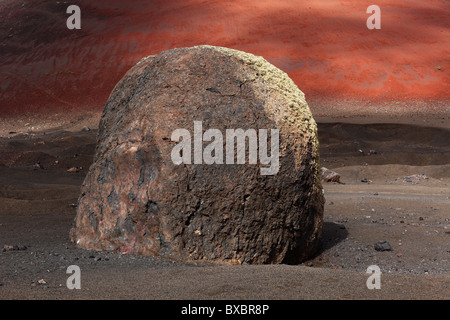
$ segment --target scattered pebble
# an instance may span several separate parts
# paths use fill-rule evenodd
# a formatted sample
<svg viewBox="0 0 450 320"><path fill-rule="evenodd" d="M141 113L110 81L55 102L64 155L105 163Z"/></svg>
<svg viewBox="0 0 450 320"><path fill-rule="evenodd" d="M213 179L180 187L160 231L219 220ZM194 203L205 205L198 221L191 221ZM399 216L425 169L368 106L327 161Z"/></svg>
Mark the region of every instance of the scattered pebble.
<svg viewBox="0 0 450 320"><path fill-rule="evenodd" d="M37 162L33 165L34 168L39 169L44 169L44 168L40 163L39 161Z"/></svg>
<svg viewBox="0 0 450 320"><path fill-rule="evenodd" d="M379 241L374 244L374 247L376 251L392 251L392 248L390 244L387 240L381 240L383 241Z"/></svg>
<svg viewBox="0 0 450 320"><path fill-rule="evenodd" d="M404 182L406 182L414 184L418 184L420 180L428 180L429 178L424 174L414 174L416 175L407 176L400 178L395 179L397 182L397 180L401 180Z"/></svg>
<svg viewBox="0 0 450 320"><path fill-rule="evenodd" d="M2 247L2 252L11 251L23 251L27 249L27 247L25 246L9 245L4 245L3 249Z"/></svg>

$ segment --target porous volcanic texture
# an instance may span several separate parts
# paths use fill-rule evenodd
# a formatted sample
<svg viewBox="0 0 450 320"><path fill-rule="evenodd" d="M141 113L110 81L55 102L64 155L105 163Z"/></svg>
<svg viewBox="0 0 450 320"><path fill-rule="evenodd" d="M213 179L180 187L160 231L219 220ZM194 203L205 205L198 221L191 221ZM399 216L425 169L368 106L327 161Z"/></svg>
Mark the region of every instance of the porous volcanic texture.
<svg viewBox="0 0 450 320"><path fill-rule="evenodd" d="M95 158L83 184L71 237L75 244L88 249L117 250L126 253L158 255L185 261L201 260L236 263L298 263L315 253L320 241L323 221L323 194L320 176L317 129L303 94L288 76L262 58L243 52L220 47L198 46L170 50L143 59L128 72L116 86L106 103L100 123ZM262 175L260 168L268 166L261 163L259 154L257 164L250 164L247 156L244 164L174 164L170 154L179 141L172 141L172 133L178 129L185 129L194 135L194 121L202 121L202 130L216 129L223 133L223 147L225 160L225 134L227 129L266 129L269 149L271 129L279 129L279 169L276 174ZM204 150L208 146L211 142L203 142Z"/></svg>

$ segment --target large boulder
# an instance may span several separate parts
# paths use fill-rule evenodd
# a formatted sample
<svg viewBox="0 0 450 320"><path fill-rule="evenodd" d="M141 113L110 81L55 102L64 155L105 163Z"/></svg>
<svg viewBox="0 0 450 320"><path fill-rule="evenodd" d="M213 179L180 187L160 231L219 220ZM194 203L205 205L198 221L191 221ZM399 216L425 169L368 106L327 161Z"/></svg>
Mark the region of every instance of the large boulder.
<svg viewBox="0 0 450 320"><path fill-rule="evenodd" d="M94 161L83 183L71 236L73 243L84 248L102 250L117 250L125 253L158 255L185 261L202 260L236 263L299 263L315 252L319 245L323 222L323 198L319 162L317 128L303 94L286 74L260 57L227 48L206 46L169 50L142 60L129 71L116 86L105 106L99 127L98 142ZM229 132L239 133L239 129L248 135L245 146L239 145L239 138L227 141ZM245 147L245 159L240 153Z"/></svg>

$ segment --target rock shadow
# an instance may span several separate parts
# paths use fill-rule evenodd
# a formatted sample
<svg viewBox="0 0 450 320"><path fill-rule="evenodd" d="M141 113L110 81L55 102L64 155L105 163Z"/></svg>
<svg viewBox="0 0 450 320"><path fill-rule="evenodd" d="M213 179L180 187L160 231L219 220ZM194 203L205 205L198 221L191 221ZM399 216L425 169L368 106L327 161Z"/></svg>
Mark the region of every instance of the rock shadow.
<svg viewBox="0 0 450 320"><path fill-rule="evenodd" d="M318 250L312 258L315 258L324 252L330 249L348 237L348 231L343 224L336 223L330 222L324 222L321 242Z"/></svg>

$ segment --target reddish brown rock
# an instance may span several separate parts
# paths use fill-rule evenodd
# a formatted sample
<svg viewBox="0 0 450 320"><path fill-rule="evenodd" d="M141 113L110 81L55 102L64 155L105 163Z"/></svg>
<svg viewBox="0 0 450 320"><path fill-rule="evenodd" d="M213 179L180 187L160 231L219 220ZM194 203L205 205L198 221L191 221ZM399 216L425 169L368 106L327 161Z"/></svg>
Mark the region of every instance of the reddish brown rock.
<svg viewBox="0 0 450 320"><path fill-rule="evenodd" d="M331 170L324 167L321 168L322 181L327 182L333 182L340 183L340 175L337 173Z"/></svg>
<svg viewBox="0 0 450 320"><path fill-rule="evenodd" d="M125 253L159 255L187 261L201 259L215 261L247 263L299 263L316 251L321 237L323 210L323 200L318 153L317 129L303 94L287 75L260 57L230 49L206 46L170 50L142 60L126 74L116 86L105 106L100 124L95 158L82 187L71 237L76 245L87 249L118 250ZM225 133L227 129L279 129L279 166L273 174L262 175L260 156L256 164L250 164L247 156L244 164L174 164L171 154L178 142L171 139L175 129L186 129L193 135L195 121L201 121L203 133L209 129L216 129L223 133L223 150L225 150ZM204 149L210 142L203 142Z"/></svg>

